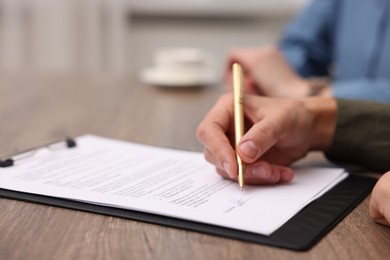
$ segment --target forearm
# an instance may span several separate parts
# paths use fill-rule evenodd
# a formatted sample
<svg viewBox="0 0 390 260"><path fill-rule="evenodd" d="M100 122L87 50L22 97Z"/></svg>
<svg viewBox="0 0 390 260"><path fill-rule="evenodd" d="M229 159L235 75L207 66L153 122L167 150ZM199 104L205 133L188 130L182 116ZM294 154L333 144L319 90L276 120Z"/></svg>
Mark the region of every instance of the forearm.
<svg viewBox="0 0 390 260"><path fill-rule="evenodd" d="M378 103L337 99L337 115L334 136L330 147L325 150L327 157L332 160L358 165L372 170L383 171L390 169L390 106Z"/></svg>

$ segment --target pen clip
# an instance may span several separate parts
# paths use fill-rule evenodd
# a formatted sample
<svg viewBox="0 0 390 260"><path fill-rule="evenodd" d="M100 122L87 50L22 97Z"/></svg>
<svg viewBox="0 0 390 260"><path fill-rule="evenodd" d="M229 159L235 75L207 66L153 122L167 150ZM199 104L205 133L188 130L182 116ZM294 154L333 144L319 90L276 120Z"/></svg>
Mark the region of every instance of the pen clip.
<svg viewBox="0 0 390 260"><path fill-rule="evenodd" d="M67 138L63 141L56 141L43 146L30 149L27 150L11 156L2 160L0 158L0 168L4 168L13 166L15 163L17 161L34 156L35 153L39 150L43 148L46 148L52 151L61 150L65 148L73 148L77 146L77 145L76 141L72 138Z"/></svg>

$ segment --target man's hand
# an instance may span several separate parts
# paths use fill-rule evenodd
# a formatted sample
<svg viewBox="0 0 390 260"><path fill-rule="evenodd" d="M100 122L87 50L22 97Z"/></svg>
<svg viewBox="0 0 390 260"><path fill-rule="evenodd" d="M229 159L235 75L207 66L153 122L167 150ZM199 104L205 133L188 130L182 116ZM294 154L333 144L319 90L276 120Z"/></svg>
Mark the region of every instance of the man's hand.
<svg viewBox="0 0 390 260"><path fill-rule="evenodd" d="M294 71L287 62L281 52L273 46L258 48L240 48L232 50L228 56L227 66L225 70L224 79L226 87L230 91L232 88L232 64L237 63L242 65L244 72L244 91L249 94L254 94L271 97L279 97L300 98L308 96L315 96L330 97L332 96L330 84L327 80L314 78L308 79L303 78Z"/></svg>
<svg viewBox="0 0 390 260"><path fill-rule="evenodd" d="M290 181L293 177L292 169L288 167L291 163L303 157L311 149L326 149L326 145L331 143L335 122L336 102L332 99L327 99L303 101L288 99L275 99L249 95L245 95L244 100L244 109L247 131L236 148L238 153L247 166L245 177L245 182L249 184L256 184L286 182ZM204 146L205 159L215 165L219 174L227 178L236 179L237 175L237 165L234 148L231 146L234 142L233 97L230 93L222 96L198 127L197 137ZM326 109L326 103L330 109L331 116L320 117ZM320 103L324 104L317 108L314 104ZM324 132L324 128L330 128L329 132ZM324 117L327 122L322 122Z"/></svg>
<svg viewBox="0 0 390 260"><path fill-rule="evenodd" d="M243 48L232 50L228 56L227 67L225 71L224 80L226 85L229 90L232 88L232 64L236 62L242 65L244 71L245 79L244 85L246 93L255 94L272 97L303 97L310 93L310 84L298 75L290 66L285 59L282 53L275 46L268 46L270 47L255 48L253 49Z"/></svg>

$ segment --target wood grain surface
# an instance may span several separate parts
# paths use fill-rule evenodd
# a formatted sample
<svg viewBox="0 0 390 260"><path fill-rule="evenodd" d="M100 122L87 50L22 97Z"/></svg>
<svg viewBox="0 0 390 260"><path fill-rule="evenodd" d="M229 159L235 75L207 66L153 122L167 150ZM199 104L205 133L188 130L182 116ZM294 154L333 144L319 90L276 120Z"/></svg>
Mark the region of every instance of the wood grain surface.
<svg viewBox="0 0 390 260"><path fill-rule="evenodd" d="M0 259L168 259L388 259L390 255L390 229L371 222L368 212L368 198L367 198L313 248L306 252L297 252L229 239L118 218L0 198ZM222 91L221 86L179 89L158 88L144 85L133 76L121 77L53 76L3 75L0 79L0 156L51 142L65 136L76 136L88 133L140 143L190 150L201 151L202 147L195 138L195 131L199 122L215 102Z"/></svg>

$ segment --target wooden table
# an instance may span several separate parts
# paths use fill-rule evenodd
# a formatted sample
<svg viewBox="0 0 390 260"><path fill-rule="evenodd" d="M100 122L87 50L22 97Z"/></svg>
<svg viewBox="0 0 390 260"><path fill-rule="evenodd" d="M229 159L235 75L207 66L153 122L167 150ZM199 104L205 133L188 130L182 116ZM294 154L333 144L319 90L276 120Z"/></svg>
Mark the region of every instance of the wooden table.
<svg viewBox="0 0 390 260"><path fill-rule="evenodd" d="M172 228L72 210L5 199L0 199L0 259L185 259L370 259L387 259L390 255L390 229L371 222L368 212L368 197L310 251L302 253ZM54 76L50 77L7 75L0 78L0 155L48 143L64 136L76 136L88 133L141 143L198 151L203 149L194 136L197 125L222 92L220 87L177 89L165 89L142 85L135 77L118 77Z"/></svg>

